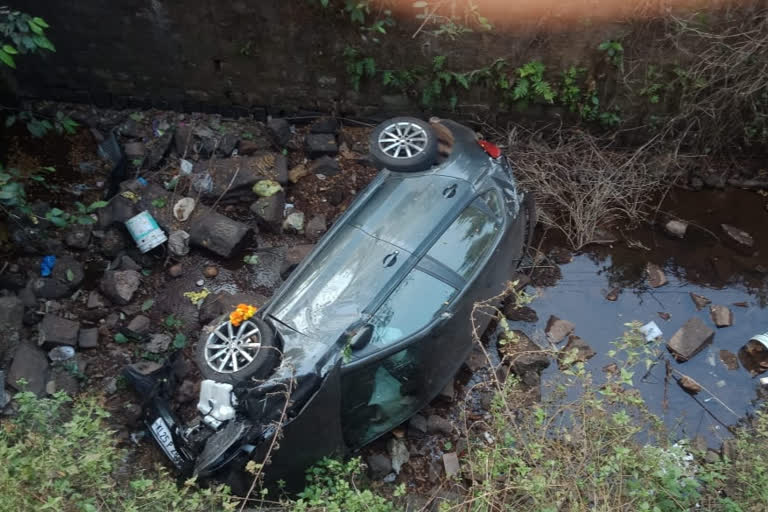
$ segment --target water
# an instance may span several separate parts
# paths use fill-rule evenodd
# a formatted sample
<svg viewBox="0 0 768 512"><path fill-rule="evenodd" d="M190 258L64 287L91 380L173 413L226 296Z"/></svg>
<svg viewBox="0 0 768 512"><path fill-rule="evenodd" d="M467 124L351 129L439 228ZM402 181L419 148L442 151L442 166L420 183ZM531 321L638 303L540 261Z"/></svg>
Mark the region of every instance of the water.
<svg viewBox="0 0 768 512"><path fill-rule="evenodd" d="M664 359L669 361L672 368L695 379L706 389L693 397L680 388L672 378L665 387L665 364L662 359L643 380L644 368L638 368L633 380L652 412L662 417L673 437L703 437L714 448L728 435L727 428L754 410L760 396L759 377L753 377L746 369L728 370L718 354L723 349L735 354L755 334L768 331L768 278L763 267L768 261L767 240L759 238L768 217L764 205L765 199L753 193L732 190L731 192L677 193L667 200L666 208L696 223L684 240L669 239L658 229L645 229L624 234L624 240L634 244L620 243L611 248L599 248L574 256L572 262L561 266L562 277L555 286L536 289L539 296L531 305L540 317L535 324L514 323L513 328L524 329L534 340L541 340L548 319L552 314L576 324L575 333L588 342L598 354L585 364L599 382L603 375L602 368L615 361L607 356L608 351L615 348L612 344L626 330L625 323L655 321L667 341L689 318L698 317L715 332L714 341L687 362L677 363L661 344ZM718 329L711 320L708 306L698 312L690 296L691 292L707 297L712 303L729 307L733 314L733 326ZM752 233L756 240L755 250L744 253L726 243L720 223L733 224ZM648 261L663 266L669 283L653 290L646 283L644 269ZM543 373L543 383L552 382L559 371L555 363ZM605 295L616 286L622 290L615 302L605 300ZM627 245L644 246L651 250L631 248ZM668 320L661 318L659 312L670 315Z"/></svg>

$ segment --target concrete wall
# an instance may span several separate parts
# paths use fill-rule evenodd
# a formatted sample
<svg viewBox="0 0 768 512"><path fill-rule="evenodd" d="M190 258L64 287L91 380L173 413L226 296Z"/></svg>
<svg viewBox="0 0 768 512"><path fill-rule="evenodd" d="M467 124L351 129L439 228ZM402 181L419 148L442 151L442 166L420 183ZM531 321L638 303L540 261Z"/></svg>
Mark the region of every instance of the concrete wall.
<svg viewBox="0 0 768 512"><path fill-rule="evenodd" d="M345 46L354 45L375 56L378 68L407 68L419 63L427 66L434 55L446 55L449 66L455 70L468 70L484 66L501 56L519 64L537 57L557 65L596 60L596 45L621 29L615 25L583 27L544 35L521 28L469 34L455 40L422 33L412 38L417 26L413 18L403 20L378 43L365 42L343 13L318 7L305 0L238 0L225 2L209 0L87 0L56 2L41 0L15 0L11 3L28 13L41 16L50 23L49 36L58 49L55 54L19 58L19 69L14 74L19 96L90 102L103 106L152 106L182 110L216 110L279 114L308 110L331 111L359 115L380 111L414 110L419 108L418 89L405 95L385 90L380 83L364 83L359 93L351 90L342 55ZM492 111L495 98L480 90L461 98L460 104L465 111Z"/></svg>

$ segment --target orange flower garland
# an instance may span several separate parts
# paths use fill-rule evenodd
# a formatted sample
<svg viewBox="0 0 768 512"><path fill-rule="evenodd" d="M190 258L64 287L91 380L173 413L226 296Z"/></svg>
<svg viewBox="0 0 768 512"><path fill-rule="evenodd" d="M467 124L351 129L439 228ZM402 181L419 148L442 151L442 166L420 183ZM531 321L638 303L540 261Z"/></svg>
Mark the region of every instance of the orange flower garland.
<svg viewBox="0 0 768 512"><path fill-rule="evenodd" d="M233 326L238 327L243 321L248 319L252 317L258 310L256 307L245 304L239 304L235 310L229 315L230 322Z"/></svg>

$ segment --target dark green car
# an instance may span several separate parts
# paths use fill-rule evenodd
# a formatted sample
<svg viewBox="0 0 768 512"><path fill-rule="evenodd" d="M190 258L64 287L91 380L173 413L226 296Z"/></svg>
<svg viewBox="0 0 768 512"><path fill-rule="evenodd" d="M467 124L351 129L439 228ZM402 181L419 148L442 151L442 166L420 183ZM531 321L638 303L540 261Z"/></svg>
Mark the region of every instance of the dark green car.
<svg viewBox="0 0 768 512"><path fill-rule="evenodd" d="M277 431L281 429L280 449L271 454L270 478L285 477L327 455L343 455L366 444L407 420L436 396L454 376L472 348L472 304L500 293L516 270L530 236L534 215L532 204L517 187L511 167L495 146L477 139L472 129L450 121L425 122L414 118L396 118L382 123L371 136L371 156L381 171L259 313L236 328L226 321L198 341L198 364L204 377L198 407L202 421L190 428L177 422L160 390L147 411L146 422L158 443L181 470L203 476L219 476L236 485L246 461L263 461ZM480 314L476 325L483 329L490 317Z"/></svg>

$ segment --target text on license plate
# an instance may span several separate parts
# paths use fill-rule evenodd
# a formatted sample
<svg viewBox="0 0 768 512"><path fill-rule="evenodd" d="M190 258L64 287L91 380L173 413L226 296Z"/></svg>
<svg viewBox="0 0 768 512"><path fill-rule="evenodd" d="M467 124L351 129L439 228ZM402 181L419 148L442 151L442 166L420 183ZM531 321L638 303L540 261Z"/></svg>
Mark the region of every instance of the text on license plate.
<svg viewBox="0 0 768 512"><path fill-rule="evenodd" d="M155 438L172 462L178 466L183 465L183 459L177 451L175 447L171 433L165 422L162 418L158 417L151 426L151 430L154 438Z"/></svg>

